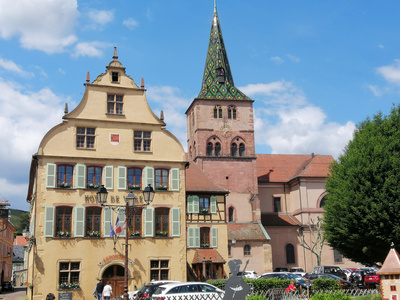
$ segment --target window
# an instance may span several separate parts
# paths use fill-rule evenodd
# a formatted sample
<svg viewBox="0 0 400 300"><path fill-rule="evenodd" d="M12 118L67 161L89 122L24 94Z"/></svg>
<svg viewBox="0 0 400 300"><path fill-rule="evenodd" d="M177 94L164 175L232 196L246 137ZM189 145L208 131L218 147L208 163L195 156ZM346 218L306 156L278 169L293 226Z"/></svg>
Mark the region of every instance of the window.
<svg viewBox="0 0 400 300"><path fill-rule="evenodd" d="M244 143L240 143L239 146L239 155L240 157L244 157L245 155L245 147Z"/></svg>
<svg viewBox="0 0 400 300"><path fill-rule="evenodd" d="M74 288L75 283L79 284L80 266L80 262L60 262L59 265L59 285L63 285L67 287L68 288Z"/></svg>
<svg viewBox="0 0 400 300"><path fill-rule="evenodd" d="M112 72L112 82L118 82L118 74L119 76L118 72Z"/></svg>
<svg viewBox="0 0 400 300"><path fill-rule="evenodd" d="M231 146L231 156L236 157L237 155L237 145L236 143L232 143Z"/></svg>
<svg viewBox="0 0 400 300"><path fill-rule="evenodd" d="M134 151L143 151L147 152L151 151L151 132L143 131L135 131L134 134Z"/></svg>
<svg viewBox="0 0 400 300"><path fill-rule="evenodd" d="M326 203L326 196L325 196L321 199L320 204L320 208L322 208Z"/></svg>
<svg viewBox="0 0 400 300"><path fill-rule="evenodd" d="M169 209L161 208L156 208L155 213L155 230L156 236L168 236L169 230Z"/></svg>
<svg viewBox="0 0 400 300"><path fill-rule="evenodd" d="M338 250L334 249L334 262L340 263L341 262L342 262L343 257L341 253Z"/></svg>
<svg viewBox="0 0 400 300"><path fill-rule="evenodd" d="M78 127L77 130L77 148L83 148L92 149L94 148L95 136L95 128Z"/></svg>
<svg viewBox="0 0 400 300"><path fill-rule="evenodd" d="M58 165L57 168L58 179L57 180L57 187L62 188L70 188L72 187L73 177L73 168L72 166L62 165Z"/></svg>
<svg viewBox="0 0 400 300"><path fill-rule="evenodd" d="M61 237L69 237L71 233L71 226L72 208L70 207L58 207L56 210L56 236Z"/></svg>
<svg viewBox="0 0 400 300"><path fill-rule="evenodd" d="M216 119L220 118L218 119L222 118L222 109L220 105L216 105L214 108L214 118Z"/></svg>
<svg viewBox="0 0 400 300"><path fill-rule="evenodd" d="M215 145L215 156L220 156L221 154L221 145L218 141Z"/></svg>
<svg viewBox="0 0 400 300"><path fill-rule="evenodd" d="M232 105L229 105L228 108L228 119L236 119L236 107Z"/></svg>
<svg viewBox="0 0 400 300"><path fill-rule="evenodd" d="M228 222L233 222L234 209L233 207L229 207L228 212Z"/></svg>
<svg viewBox="0 0 400 300"><path fill-rule="evenodd" d="M246 256L251 255L251 249L250 245L245 245L244 248L244 255Z"/></svg>
<svg viewBox="0 0 400 300"><path fill-rule="evenodd" d="M88 167L87 170L87 188L92 189L97 189L101 185L102 179L102 167Z"/></svg>
<svg viewBox="0 0 400 300"><path fill-rule="evenodd" d="M210 246L210 228L208 227L204 227L200 228L200 247L203 248L209 248Z"/></svg>
<svg viewBox="0 0 400 300"><path fill-rule="evenodd" d="M163 169L156 169L155 172L155 183L156 189L161 190L167 189L168 187L168 182L169 170Z"/></svg>
<svg viewBox="0 0 400 300"><path fill-rule="evenodd" d="M128 188L131 189L140 189L142 184L142 169L138 168L128 168L127 172L128 180Z"/></svg>
<svg viewBox="0 0 400 300"><path fill-rule="evenodd" d="M116 95L111 94L107 95L107 113L110 114L115 114L122 115L123 111L123 96L121 95Z"/></svg>
<svg viewBox="0 0 400 300"><path fill-rule="evenodd" d="M232 249L231 245L228 245L228 256L229 256L233 255L231 253L231 247Z"/></svg>
<svg viewBox="0 0 400 300"><path fill-rule="evenodd" d="M286 256L287 264L294 264L295 262L294 246L291 244L287 244L286 247Z"/></svg>
<svg viewBox="0 0 400 300"><path fill-rule="evenodd" d="M279 197L273 197L274 212L281 212L281 198Z"/></svg>
<svg viewBox="0 0 400 300"><path fill-rule="evenodd" d="M209 142L207 145L206 151L206 155L208 156L212 156L213 152L213 143Z"/></svg>
<svg viewBox="0 0 400 300"><path fill-rule="evenodd" d="M100 227L101 221L101 208L87 208L86 211L86 236L91 237L100 237L100 231L101 225Z"/></svg>
<svg viewBox="0 0 400 300"><path fill-rule="evenodd" d="M167 260L151 260L150 263L150 280L168 280L169 278L169 261Z"/></svg>
<svg viewBox="0 0 400 300"><path fill-rule="evenodd" d="M199 197L199 207L200 213L206 213L206 214L210 212L210 198L208 197Z"/></svg>
<svg viewBox="0 0 400 300"><path fill-rule="evenodd" d="M135 210L132 216L131 217L129 229L130 233L130 236L133 237L141 236L142 228L141 229L142 217L142 209L135 209Z"/></svg>

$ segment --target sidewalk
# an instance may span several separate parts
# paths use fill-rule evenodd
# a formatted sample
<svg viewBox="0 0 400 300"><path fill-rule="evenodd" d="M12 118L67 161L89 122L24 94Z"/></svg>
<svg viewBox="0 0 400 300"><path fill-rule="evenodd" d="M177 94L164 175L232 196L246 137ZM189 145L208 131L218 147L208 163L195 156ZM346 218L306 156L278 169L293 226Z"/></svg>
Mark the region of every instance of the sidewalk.
<svg viewBox="0 0 400 300"><path fill-rule="evenodd" d="M12 292L4 292L0 294L0 300L23 300L25 299L27 287L23 286L21 287L15 287L15 290Z"/></svg>

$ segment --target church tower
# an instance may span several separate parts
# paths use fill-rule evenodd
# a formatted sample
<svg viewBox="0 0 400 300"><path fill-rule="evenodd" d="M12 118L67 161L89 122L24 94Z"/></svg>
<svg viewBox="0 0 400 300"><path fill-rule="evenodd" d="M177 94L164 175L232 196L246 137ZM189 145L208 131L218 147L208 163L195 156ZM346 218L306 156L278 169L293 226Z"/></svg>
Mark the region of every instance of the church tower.
<svg viewBox="0 0 400 300"><path fill-rule="evenodd" d="M235 87L223 39L215 2L214 3L214 11L201 90L197 98L195 98L186 112L187 116L188 140L188 155L215 183L230 191L227 200L227 222L258 222L260 218L260 211L258 197L254 135L253 101L241 91Z"/></svg>

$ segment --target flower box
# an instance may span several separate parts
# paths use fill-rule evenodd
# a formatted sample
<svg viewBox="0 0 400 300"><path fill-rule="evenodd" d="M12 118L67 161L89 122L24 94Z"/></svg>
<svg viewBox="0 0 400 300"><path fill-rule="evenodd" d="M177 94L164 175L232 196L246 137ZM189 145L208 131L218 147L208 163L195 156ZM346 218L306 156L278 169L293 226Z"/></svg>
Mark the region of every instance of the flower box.
<svg viewBox="0 0 400 300"><path fill-rule="evenodd" d="M202 244L201 243L200 248L210 248L210 245L208 244Z"/></svg>
<svg viewBox="0 0 400 300"><path fill-rule="evenodd" d="M141 186L128 186L128 189L131 190L140 190L141 188Z"/></svg>
<svg viewBox="0 0 400 300"><path fill-rule="evenodd" d="M61 283L58 287L59 290L73 290L80 289L80 284L77 282L74 282L70 283Z"/></svg>
<svg viewBox="0 0 400 300"><path fill-rule="evenodd" d="M68 231L59 231L56 233L56 237L63 238L69 238L71 237L71 233Z"/></svg>
<svg viewBox="0 0 400 300"><path fill-rule="evenodd" d="M207 210L202 210L201 209L200 214L209 214L209 211Z"/></svg>
<svg viewBox="0 0 400 300"><path fill-rule="evenodd" d="M140 237L141 236L140 231L138 232L131 232L130 236L128 237Z"/></svg>
<svg viewBox="0 0 400 300"><path fill-rule="evenodd" d="M101 235L102 234L98 231L87 231L87 237L92 238L99 238Z"/></svg>
<svg viewBox="0 0 400 300"><path fill-rule="evenodd" d="M64 189L69 188L67 189L71 188L71 184L64 183L60 183L56 186L59 188L63 188Z"/></svg>
<svg viewBox="0 0 400 300"><path fill-rule="evenodd" d="M99 189L99 185L95 185L89 184L87 187L87 189Z"/></svg>
<svg viewBox="0 0 400 300"><path fill-rule="evenodd" d="M168 187L167 186L160 186L156 187L156 190L161 190L159 191L164 190L164 191L168 190Z"/></svg>
<svg viewBox="0 0 400 300"><path fill-rule="evenodd" d="M156 232L156 237L168 237L168 232Z"/></svg>

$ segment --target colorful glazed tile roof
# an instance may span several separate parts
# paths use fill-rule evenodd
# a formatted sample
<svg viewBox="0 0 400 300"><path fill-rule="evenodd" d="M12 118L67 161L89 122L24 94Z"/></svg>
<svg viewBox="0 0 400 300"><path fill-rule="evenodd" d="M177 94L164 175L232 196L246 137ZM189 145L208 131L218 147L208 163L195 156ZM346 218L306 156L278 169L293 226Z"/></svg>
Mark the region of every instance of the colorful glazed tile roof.
<svg viewBox="0 0 400 300"><path fill-rule="evenodd" d="M210 99L233 100L252 100L234 86L233 78L231 72L227 55L223 39L216 7L214 7L214 11L209 43L201 90L198 96L199 99ZM218 71L224 77L224 81L218 80Z"/></svg>

